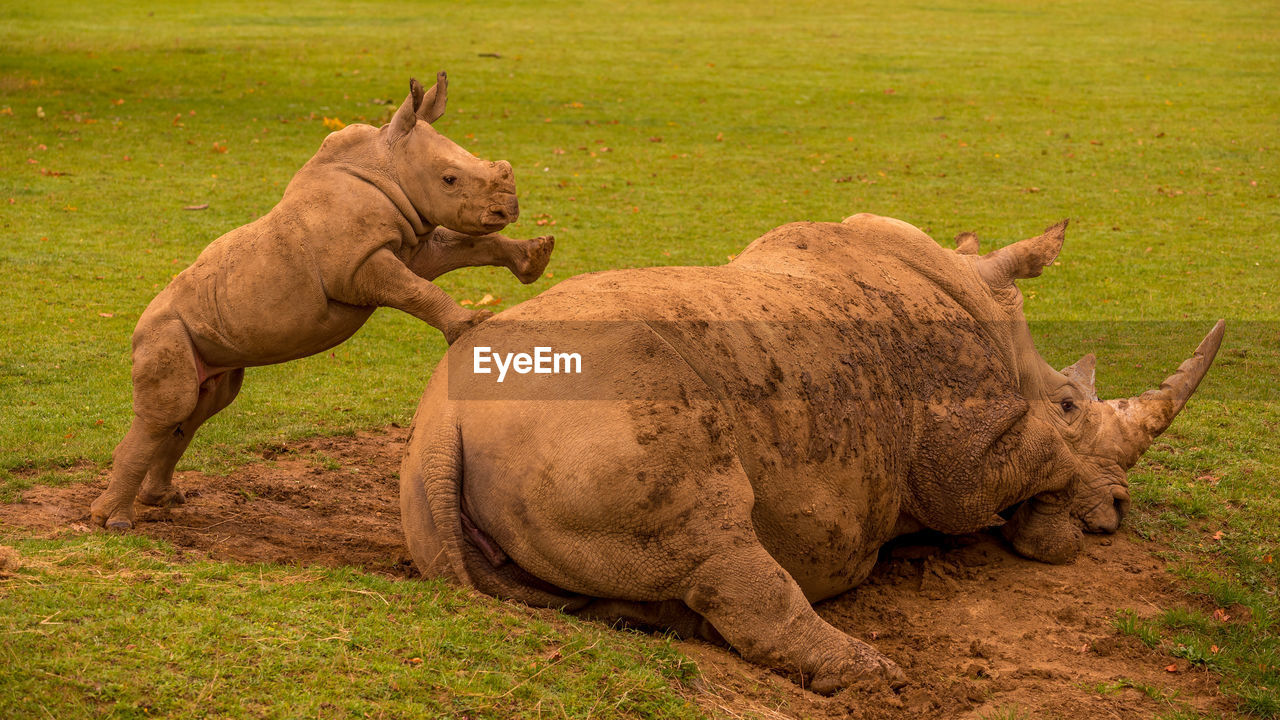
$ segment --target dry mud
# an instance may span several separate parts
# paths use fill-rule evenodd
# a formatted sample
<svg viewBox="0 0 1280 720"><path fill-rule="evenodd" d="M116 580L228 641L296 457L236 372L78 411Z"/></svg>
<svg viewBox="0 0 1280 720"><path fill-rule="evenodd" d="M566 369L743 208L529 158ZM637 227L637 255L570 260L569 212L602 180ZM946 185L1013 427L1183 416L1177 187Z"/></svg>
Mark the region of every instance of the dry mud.
<svg viewBox="0 0 1280 720"><path fill-rule="evenodd" d="M696 641L680 645L702 670L702 677L688 696L712 714L724 717L809 718L1146 718L1179 707L1230 713L1231 704L1219 694L1217 678L1117 633L1110 622L1118 609L1129 608L1146 617L1183 602L1150 547L1123 533L1112 537L1088 537L1084 554L1072 565L1050 566L1016 557L996 536L913 536L888 547L866 584L817 608L836 627L870 642L901 665L912 681L901 693L846 692L827 699L805 691L782 676L747 663L728 650ZM135 532L169 541L188 556L237 561L360 567L372 572L408 578L416 575L403 542L399 521L397 475L407 430L395 426L383 432L311 440L263 451L263 459L226 476L182 471L175 480L188 496L187 505L171 509L139 509ZM105 486L105 476L93 482L54 488L32 487L17 504L0 505L0 522L31 536L87 532L88 505Z"/></svg>

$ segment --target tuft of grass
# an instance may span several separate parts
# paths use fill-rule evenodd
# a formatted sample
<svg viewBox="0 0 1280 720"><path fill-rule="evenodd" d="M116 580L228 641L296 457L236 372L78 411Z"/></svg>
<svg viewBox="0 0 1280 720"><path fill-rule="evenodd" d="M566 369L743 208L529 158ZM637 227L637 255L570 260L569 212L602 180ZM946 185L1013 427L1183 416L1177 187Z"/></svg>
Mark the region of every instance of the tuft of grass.
<svg viewBox="0 0 1280 720"><path fill-rule="evenodd" d="M1161 639L1158 631L1153 624L1143 620L1130 610L1123 610L1118 612L1116 618L1112 621L1115 628L1123 634L1136 637L1149 647L1154 648L1159 646Z"/></svg>

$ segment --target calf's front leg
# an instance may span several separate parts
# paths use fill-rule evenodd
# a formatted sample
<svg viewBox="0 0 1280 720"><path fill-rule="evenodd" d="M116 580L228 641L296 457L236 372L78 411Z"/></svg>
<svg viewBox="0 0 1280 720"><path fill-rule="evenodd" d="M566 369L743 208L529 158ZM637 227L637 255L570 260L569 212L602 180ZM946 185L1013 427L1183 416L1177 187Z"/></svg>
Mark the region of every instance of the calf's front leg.
<svg viewBox="0 0 1280 720"><path fill-rule="evenodd" d="M466 330L492 316L492 312L485 310L469 310L461 307L443 290L409 268L387 248L375 252L355 270L349 283L332 295L333 299L353 305L391 307L412 315L438 329L444 334L447 342L451 344Z"/></svg>
<svg viewBox="0 0 1280 720"><path fill-rule="evenodd" d="M475 266L490 266L507 267L524 284L532 283L540 277L545 269L554 247L554 237L549 235L522 240L510 238L499 233L474 236L457 232L438 226L420 248L409 264L410 269L416 274L429 280L456 269Z"/></svg>

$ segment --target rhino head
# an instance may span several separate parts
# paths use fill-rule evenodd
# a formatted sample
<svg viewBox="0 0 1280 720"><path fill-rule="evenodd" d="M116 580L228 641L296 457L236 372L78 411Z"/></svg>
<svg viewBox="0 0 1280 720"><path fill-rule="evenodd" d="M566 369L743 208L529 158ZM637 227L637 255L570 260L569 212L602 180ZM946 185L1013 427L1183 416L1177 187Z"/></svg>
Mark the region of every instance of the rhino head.
<svg viewBox="0 0 1280 720"><path fill-rule="evenodd" d="M1099 400L1095 390L1096 356L1089 354L1062 370L1055 370L1036 353L1022 310L1022 299L1014 280L1038 276L1044 267L1052 263L1062 248L1066 220L1036 237L978 256L977 237L967 232L957 238L957 253L973 256L974 269L1012 323L1015 361L1022 393L1029 405L1029 414L1055 431L1066 454L1056 471L1072 475L1063 492L1040 494L1017 508L1003 532L1021 554L1054 563L1072 560L1082 545L1078 526L1089 532L1110 533L1117 531L1130 505L1126 473L1160 433L1166 429L1188 401L1212 363L1223 338L1224 324L1220 319L1189 358L1157 388L1134 398ZM1069 516L1075 523L1063 522Z"/></svg>
<svg viewBox="0 0 1280 720"><path fill-rule="evenodd" d="M512 167L507 161L488 161L477 158L435 130L431 124L444 114L447 98L447 76L443 71L438 74L436 84L426 92L415 78L410 80L410 93L381 132L390 151L390 168L398 184L424 222L466 234L479 235L495 232L518 219L519 211Z"/></svg>

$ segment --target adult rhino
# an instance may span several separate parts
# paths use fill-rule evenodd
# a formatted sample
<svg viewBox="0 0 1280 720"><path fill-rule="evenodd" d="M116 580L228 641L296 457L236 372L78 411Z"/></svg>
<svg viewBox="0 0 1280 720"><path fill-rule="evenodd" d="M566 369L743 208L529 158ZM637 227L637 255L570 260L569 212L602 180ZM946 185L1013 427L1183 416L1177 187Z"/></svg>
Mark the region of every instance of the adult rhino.
<svg viewBox="0 0 1280 720"><path fill-rule="evenodd" d="M903 682L895 663L820 619L809 604L844 592L867 578L883 542L921 528L964 534L999 524L1018 553L1055 564L1071 561L1082 547L1081 529L1115 530L1128 504L1124 473L1183 406L1207 370L1222 339L1222 321L1160 389L1127 400L1099 401L1094 394L1091 356L1059 373L1034 350L1014 280L1036 276L1059 255L1066 224L979 257L966 237L959 252L943 249L915 226L863 213L842 222L789 224L760 237L727 266L635 269L578 276L466 333L438 367L419 406L401 475L403 523L412 557L424 575L449 575L495 596L723 639L753 662L802 675L821 694L864 682ZM472 361L537 346L581 354L582 375L509 373L500 387L494 373L476 373ZM998 512L1018 506L1007 523Z"/></svg>

